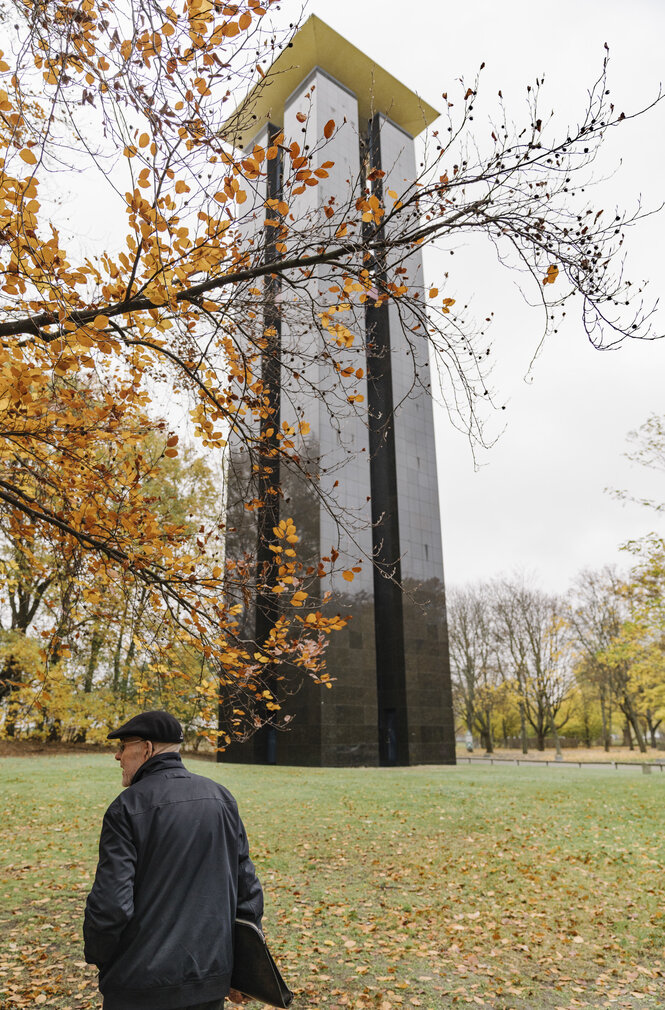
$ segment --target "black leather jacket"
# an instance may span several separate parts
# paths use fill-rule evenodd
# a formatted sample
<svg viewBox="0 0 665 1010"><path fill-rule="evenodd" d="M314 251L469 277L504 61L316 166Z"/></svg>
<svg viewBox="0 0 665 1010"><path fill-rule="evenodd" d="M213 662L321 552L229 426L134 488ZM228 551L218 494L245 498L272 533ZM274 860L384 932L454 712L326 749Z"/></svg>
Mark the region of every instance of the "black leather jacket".
<svg viewBox="0 0 665 1010"><path fill-rule="evenodd" d="M85 961L98 965L100 989L104 996L104 1010L164 1010L222 998L228 993L233 953L233 923L236 915L260 925L263 908L262 890L248 853L248 842L235 800L225 788L205 777L191 774L183 765L178 753L155 755L137 770L131 785L114 800L104 816L95 881L87 900L84 923Z"/></svg>

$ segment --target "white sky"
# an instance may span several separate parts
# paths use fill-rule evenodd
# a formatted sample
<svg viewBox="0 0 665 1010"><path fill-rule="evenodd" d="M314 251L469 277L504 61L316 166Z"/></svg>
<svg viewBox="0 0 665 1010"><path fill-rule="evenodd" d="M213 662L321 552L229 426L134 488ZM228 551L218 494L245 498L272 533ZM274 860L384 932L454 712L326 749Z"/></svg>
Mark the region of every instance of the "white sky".
<svg viewBox="0 0 665 1010"><path fill-rule="evenodd" d="M609 486L665 499L661 476L641 471L625 460L626 436L651 414L665 411L665 342L628 344L613 352L599 353L590 346L572 306L568 329L549 339L527 379L529 365L540 336L540 316L525 311L508 274L501 273L489 256L478 263L469 255L464 269L448 281L464 299L472 295L478 318L496 312L492 335L496 363L492 379L497 404L507 403L507 410L487 419L489 435L504 431L495 447L481 454L477 472L466 436L454 430L441 408L436 415L445 568L448 586L519 569L537 574L544 588L562 592L580 568L627 562L618 545L657 526L656 514L615 501L603 490ZM604 41L611 47L610 85L616 106L627 114L654 97L664 76L662 42L665 37L665 4L658 0L561 0L555 5L522 0L470 0L455 4L426 0L408 6L396 0L312 0L307 7L439 109L442 91L454 92L459 76L471 83L483 60L482 92L491 98L501 87L508 110L521 117L526 84L545 72L548 105L562 111L562 124L574 119L601 67ZM608 201L634 208L641 193L646 206L656 206L664 197L665 103L643 119L615 131L596 176L617 172L607 184ZM632 231L628 274L636 281L649 277L652 300L660 295L665 262L664 215ZM293 19L297 7L287 0L280 15ZM429 258L430 281L437 281L438 260ZM486 119L476 114L476 129L484 131ZM665 311L660 311L660 332L665 333ZM603 207L600 189L593 201Z"/></svg>

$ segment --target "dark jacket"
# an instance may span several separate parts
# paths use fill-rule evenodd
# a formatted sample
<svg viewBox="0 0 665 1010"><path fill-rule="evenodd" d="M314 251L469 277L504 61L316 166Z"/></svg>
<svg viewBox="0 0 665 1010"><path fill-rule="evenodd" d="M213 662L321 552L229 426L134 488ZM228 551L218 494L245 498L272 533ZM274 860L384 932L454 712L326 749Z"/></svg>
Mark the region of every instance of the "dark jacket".
<svg viewBox="0 0 665 1010"><path fill-rule="evenodd" d="M262 890L249 856L247 837L234 799L225 788L205 777L191 774L183 765L178 753L155 755L139 768L130 786L115 799L104 816L95 881L87 900L84 925L85 961L98 965L100 989L104 996L104 1010L164 1010L219 999L228 994L233 952L233 923L236 915L260 925L263 908Z"/></svg>

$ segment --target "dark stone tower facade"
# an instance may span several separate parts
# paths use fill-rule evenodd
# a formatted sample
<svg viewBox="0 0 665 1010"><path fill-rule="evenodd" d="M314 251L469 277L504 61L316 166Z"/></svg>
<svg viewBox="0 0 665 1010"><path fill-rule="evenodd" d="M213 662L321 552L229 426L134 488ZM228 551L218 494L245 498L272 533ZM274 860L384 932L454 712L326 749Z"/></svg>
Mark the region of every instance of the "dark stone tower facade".
<svg viewBox="0 0 665 1010"><path fill-rule="evenodd" d="M351 304L352 328L358 338L348 350L349 361L363 373L356 388L361 398L352 410L311 392L326 387L317 374L317 354L309 354L305 373L296 376L281 364L280 419L291 423L304 416L310 425L310 446L315 446L321 499L311 498L307 507L286 501L282 506L321 556L339 550L338 568L361 568L351 583L336 575L322 586L333 594L329 608L353 616L345 629L332 635L326 667L334 682L329 691L309 681L287 703L293 718L285 731L262 730L248 744L232 746L220 760L312 765L400 765L455 762L455 749L432 402L429 390L429 352L426 332L396 304L378 306L371 299ZM243 147L267 146L271 130L284 129L285 145L302 136L302 110L320 138L325 123L332 119L338 128L321 153L321 160L334 162L327 179L300 197L299 212L316 215L333 195L340 206L348 201L350 187L366 184L369 168L376 193L402 192L416 180L414 138L437 113L315 17L308 20L282 57L283 67L257 108L258 132L238 138ZM307 341L315 351L323 333L298 318L299 306L281 295L280 362L287 362ZM409 287L423 286L421 254L416 251L403 263ZM316 274L310 282L311 303L329 304L328 279ZM371 263L374 273L387 269L386 263Z"/></svg>

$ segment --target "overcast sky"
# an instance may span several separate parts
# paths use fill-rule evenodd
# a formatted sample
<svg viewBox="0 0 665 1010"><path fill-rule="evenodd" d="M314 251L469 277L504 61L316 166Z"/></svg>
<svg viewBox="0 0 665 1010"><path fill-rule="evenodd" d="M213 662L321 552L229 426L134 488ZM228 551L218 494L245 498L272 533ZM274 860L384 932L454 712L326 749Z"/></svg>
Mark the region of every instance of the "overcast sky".
<svg viewBox="0 0 665 1010"><path fill-rule="evenodd" d="M503 432L493 448L477 456L477 469L466 437L454 429L441 408L436 413L446 583L454 585L519 569L535 573L544 588L562 592L580 568L627 562L619 545L656 527L658 517L636 506L621 505L604 491L616 487L665 499L662 475L644 473L624 459L627 432L640 426L650 413L665 413L665 342L628 343L615 352L597 352L588 343L575 310L567 328L548 340L530 371L529 366L541 333L541 317L526 311L508 275L501 273L489 255L453 277L463 298L472 297L478 318L493 308L496 319L492 332L495 365L492 380L496 404L507 404L507 411L487 416L488 437ZM481 89L490 97L501 87L509 111L521 117L526 84L545 72L548 102L566 122L582 112L586 93L601 69L605 41L611 47L610 85L617 108L629 113L655 97L664 76L662 41L665 36L665 4L660 0L560 0L555 6L518 0L468 0L453 5L431 0L409 5L393 0L313 0L307 7L439 109L442 91L452 92L461 76L471 83L481 62L486 62ZM605 184L607 199L634 208L641 194L645 206L657 206L664 196L665 103L646 117L615 132L595 175L615 175ZM630 235L629 275L637 280L649 277L652 300L659 296L665 264L664 215L645 222ZM440 264L432 256L425 264L436 282ZM281 12L294 16L296 7L288 1ZM665 333L665 311L661 311L660 330ZM485 129L481 113L476 128Z"/></svg>

